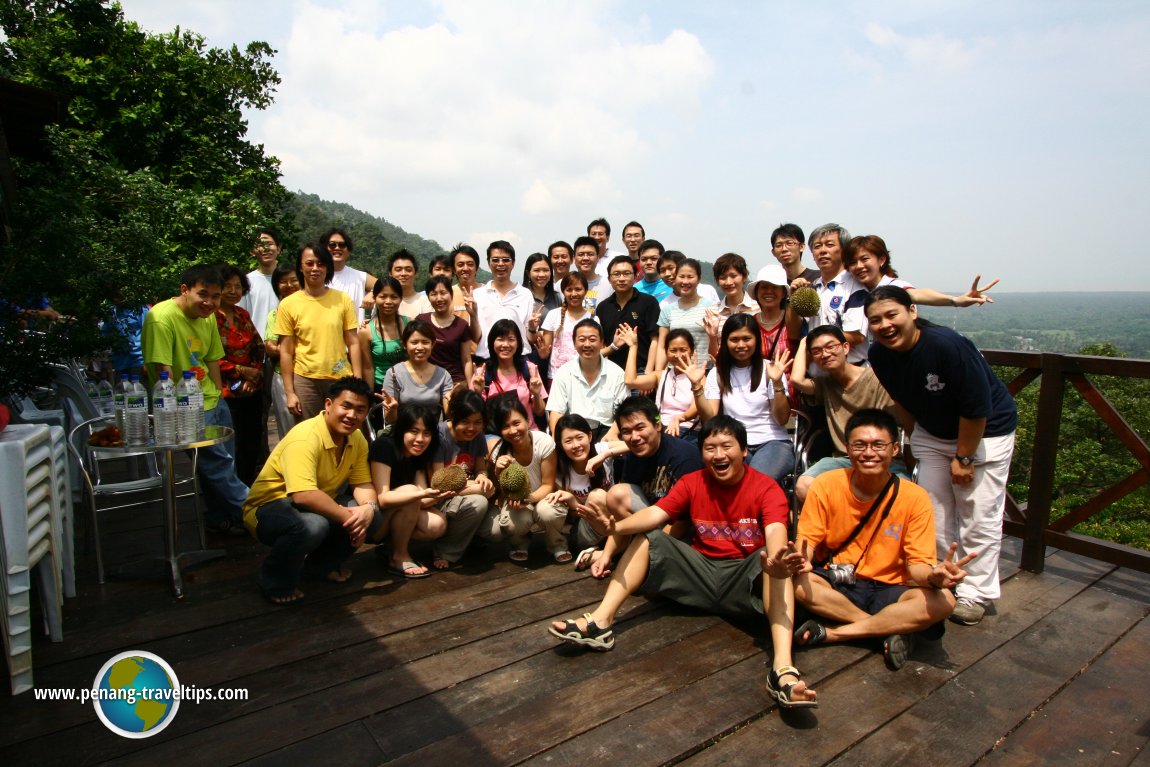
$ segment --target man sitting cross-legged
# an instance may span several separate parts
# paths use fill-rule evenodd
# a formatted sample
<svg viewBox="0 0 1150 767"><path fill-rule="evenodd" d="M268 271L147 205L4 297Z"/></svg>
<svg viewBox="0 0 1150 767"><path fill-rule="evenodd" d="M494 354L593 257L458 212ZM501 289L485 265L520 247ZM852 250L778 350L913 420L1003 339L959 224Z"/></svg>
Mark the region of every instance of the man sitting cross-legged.
<svg viewBox="0 0 1150 767"><path fill-rule="evenodd" d="M305 567L316 576L343 583L352 575L342 564L363 541L375 542L383 535L385 518L379 509L368 465L368 445L360 429L366 417L372 394L370 386L359 378L345 377L331 384L322 413L293 427L274 449L252 487L243 508L245 526L261 542L272 547L260 569L258 580L262 593L275 604L288 605L304 598L297 585ZM345 506L335 499L344 486L349 485L355 505Z"/></svg>
<svg viewBox="0 0 1150 767"><path fill-rule="evenodd" d="M851 467L823 473L811 484L799 521L795 546L788 549L782 561L794 574L795 598L811 612L835 625L825 625L818 620L808 620L795 631L795 642L799 647L882 636L885 661L893 671L902 667L910 650L910 635L921 632L924 638L938 639L956 603L950 590L965 579L964 567L976 554L953 561L956 545L952 544L945 560L937 562L933 508L926 490L891 473L890 466L898 450L898 427L893 417L878 409L862 409L849 418L846 431Z"/></svg>
<svg viewBox="0 0 1150 767"><path fill-rule="evenodd" d="M625 599L641 587L648 593L661 595L688 606L741 617L767 613L774 652L767 687L782 708L817 706L815 691L808 689L791 662L794 593L786 564L787 501L781 488L770 478L744 465L747 451L745 427L730 416L720 415L706 422L699 437L704 468L684 476L659 502L618 521L604 514L603 524L625 550L598 608L578 619L552 622L549 632L562 640L602 651L611 650L615 641L612 624ZM663 532L661 527L678 520L689 521L692 533L690 545Z"/></svg>

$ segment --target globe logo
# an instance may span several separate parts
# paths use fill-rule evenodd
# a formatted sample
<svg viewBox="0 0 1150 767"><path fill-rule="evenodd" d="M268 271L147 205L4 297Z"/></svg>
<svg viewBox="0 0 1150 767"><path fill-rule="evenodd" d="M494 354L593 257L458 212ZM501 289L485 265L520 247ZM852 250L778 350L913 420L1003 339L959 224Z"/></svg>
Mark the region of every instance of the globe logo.
<svg viewBox="0 0 1150 767"><path fill-rule="evenodd" d="M105 663L93 681L92 697L96 713L105 726L118 735L129 738L146 738L161 732L174 719L179 707L181 687L171 666L157 655L144 651L131 651L118 654Z"/></svg>

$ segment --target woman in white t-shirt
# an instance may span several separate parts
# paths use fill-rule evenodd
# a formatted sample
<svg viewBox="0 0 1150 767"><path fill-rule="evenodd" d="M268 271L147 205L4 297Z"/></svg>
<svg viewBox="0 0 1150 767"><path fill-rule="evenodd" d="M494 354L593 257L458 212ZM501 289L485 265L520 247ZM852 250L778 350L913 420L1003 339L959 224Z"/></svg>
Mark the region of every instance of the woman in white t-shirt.
<svg viewBox="0 0 1150 767"><path fill-rule="evenodd" d="M607 491L612 483L607 442L595 443L591 426L582 415L570 413L560 417L556 423L555 434L557 465L556 478L557 490L546 497L546 502L567 511L569 522L575 522L571 515L581 507L606 514ZM605 536L592 528L586 519L578 519L576 540L582 551L576 562L576 569L582 570L594 563L592 555Z"/></svg>
<svg viewBox="0 0 1150 767"><path fill-rule="evenodd" d="M777 347L773 360L764 360L761 349L761 336L754 315L740 313L731 316L724 323L716 365L704 378L703 370L696 365L685 366L682 370L689 378L701 418L705 421L721 412L737 419L746 426L749 458L746 464L780 482L794 469L793 445L785 428L791 413L787 396L785 372L791 361L789 351Z"/></svg>
<svg viewBox="0 0 1150 767"><path fill-rule="evenodd" d="M595 318L594 313L583 307L588 285L587 281L579 272L570 272L560 282L564 300L562 306L547 313L541 325L542 335L538 345L538 356L542 359L549 359L549 378L554 378L559 369L565 364L578 356L574 347L572 330L578 322L586 317Z"/></svg>

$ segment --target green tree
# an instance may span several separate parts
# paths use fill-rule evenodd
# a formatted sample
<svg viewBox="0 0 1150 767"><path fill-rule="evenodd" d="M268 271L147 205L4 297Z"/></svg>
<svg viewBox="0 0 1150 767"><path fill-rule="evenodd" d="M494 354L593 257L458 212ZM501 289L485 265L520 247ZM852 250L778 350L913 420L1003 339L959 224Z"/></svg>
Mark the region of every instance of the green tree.
<svg viewBox="0 0 1150 767"><path fill-rule="evenodd" d="M201 35L181 30L155 35L124 19L120 5L99 0L0 0L0 25L6 38L0 45L0 75L61 94L68 103L61 121L47 130L47 159L14 162L16 182L11 243L0 254L0 295L16 298L47 294L55 307L81 319L72 335L80 344L102 311L101 303L117 290L134 304L172 295L184 268L202 260L248 264L250 245L257 226L289 224L284 211L289 195L280 183L278 161L247 140L242 109L268 107L279 78L269 62L275 52L265 43L253 42L243 50L209 48Z"/></svg>
<svg viewBox="0 0 1150 767"><path fill-rule="evenodd" d="M133 302L167 296L176 289L179 273L191 263L210 260L246 263L255 227L280 223L287 195L279 181L278 162L246 139L247 124L240 109L267 107L279 78L269 62L274 51L264 42L229 49L209 48L199 34L185 30L151 35L125 19L119 5L98 0L3 0L0 4L0 25L8 38L0 46L0 68L6 77L62 94L69 103L61 121L49 131L50 161L16 163L17 188L13 242L5 255L10 265L0 289L41 290L53 297L54 305L86 318L99 312L90 299L116 286Z"/></svg>

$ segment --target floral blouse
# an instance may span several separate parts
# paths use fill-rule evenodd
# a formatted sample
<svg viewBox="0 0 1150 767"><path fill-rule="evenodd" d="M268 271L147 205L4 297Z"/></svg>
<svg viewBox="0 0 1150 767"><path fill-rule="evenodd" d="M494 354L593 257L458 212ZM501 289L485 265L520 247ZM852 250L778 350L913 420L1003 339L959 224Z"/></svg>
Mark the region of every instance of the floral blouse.
<svg viewBox="0 0 1150 767"><path fill-rule="evenodd" d="M224 385L222 394L226 398L255 395L245 395L238 393L243 381L236 366L257 367L261 372L265 355L264 343L247 310L237 305L233 309L235 320L235 325L229 325L223 310L217 309L216 318L225 356L219 361L220 374Z"/></svg>

